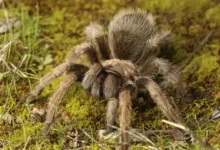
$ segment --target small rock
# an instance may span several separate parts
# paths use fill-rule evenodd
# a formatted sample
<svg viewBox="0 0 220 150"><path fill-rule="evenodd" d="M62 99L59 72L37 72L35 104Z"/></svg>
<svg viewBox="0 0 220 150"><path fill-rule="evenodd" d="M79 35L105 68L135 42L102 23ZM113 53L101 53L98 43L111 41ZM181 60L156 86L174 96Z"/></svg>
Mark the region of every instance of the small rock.
<svg viewBox="0 0 220 150"><path fill-rule="evenodd" d="M69 113L63 112L62 111L61 118L64 122L70 120L70 116L67 114Z"/></svg>
<svg viewBox="0 0 220 150"><path fill-rule="evenodd" d="M39 109L35 107L34 107L31 112L33 115L37 115L35 114L42 116L44 116L46 112L45 109L41 109L43 108Z"/></svg>
<svg viewBox="0 0 220 150"><path fill-rule="evenodd" d="M13 115L7 114L7 116L5 118L6 123L9 123L7 124L12 125L14 122L14 117L11 116Z"/></svg>
<svg viewBox="0 0 220 150"><path fill-rule="evenodd" d="M22 122L23 122L21 118L17 117L19 118L16 118L15 122L18 124L22 124Z"/></svg>

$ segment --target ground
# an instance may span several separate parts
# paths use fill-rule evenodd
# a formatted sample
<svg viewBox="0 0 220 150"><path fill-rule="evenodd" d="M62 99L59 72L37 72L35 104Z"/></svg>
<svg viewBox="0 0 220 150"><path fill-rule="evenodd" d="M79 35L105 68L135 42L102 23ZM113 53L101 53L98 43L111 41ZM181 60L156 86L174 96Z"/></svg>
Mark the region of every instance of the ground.
<svg viewBox="0 0 220 150"><path fill-rule="evenodd" d="M70 131L75 133L76 128L79 133L79 142L83 148L94 149L100 149L95 140L105 145L107 149L114 147L114 141L105 141L98 139L96 135L97 130L105 128L105 109L106 101L92 98L89 93L85 92L79 84L72 87L64 98L57 112L55 122L48 137L42 136L42 130L43 124L42 120L34 122L30 112L35 108L40 109L45 108L49 98L58 84L60 79L56 80L48 87L44 91L37 102L33 104L27 104L23 98L37 83L42 76L47 73L64 60L69 51L76 45L84 41L84 28L91 22L97 22L102 24L107 29L108 23L111 17L117 12L126 7L139 7L152 13L155 18L159 28L172 30L172 40L167 47L162 48L158 55L168 59L181 68L184 83L185 95L182 100L178 100L171 93L168 98L176 100L178 108L184 119L191 128L201 139L205 140L211 145L216 148L220 148L220 120L211 118L214 111L220 109L220 23L220 2L217 0L184 0L180 1L168 0L112 0L77 0L73 1L69 0L63 1L56 0L40 1L35 1L23 0L18 2L9 0L4 2L5 7L1 7L0 17L3 19L8 16L17 18L20 23L20 27L14 27L8 32L0 35L1 42L0 61L0 148L5 149L67 149L73 147L74 143L70 140L76 135L70 135ZM135 107L132 116L132 127L147 130L166 129L171 127L161 122L163 117L157 107L152 107L142 111ZM177 143L168 138L161 136L155 144L157 148L164 149L202 149L201 145L197 143ZM133 149L147 149L149 144L145 143L144 145L132 145ZM86 137L82 130L89 134L91 138Z"/></svg>

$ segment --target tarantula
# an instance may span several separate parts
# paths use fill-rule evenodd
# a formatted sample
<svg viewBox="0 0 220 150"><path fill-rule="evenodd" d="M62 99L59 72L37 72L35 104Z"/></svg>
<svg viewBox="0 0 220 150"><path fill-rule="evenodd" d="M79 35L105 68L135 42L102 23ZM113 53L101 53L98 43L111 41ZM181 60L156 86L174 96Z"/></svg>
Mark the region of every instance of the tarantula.
<svg viewBox="0 0 220 150"><path fill-rule="evenodd" d="M50 99L46 116L45 126L43 132L44 134L48 134L55 112L63 97L70 87L72 85L76 82L81 82L85 89L91 92L92 96L97 97L103 97L108 100L106 117L107 119L107 127L106 134L112 132L118 108L119 110L119 120L120 124L122 145L127 149L129 142L129 137L127 131L130 127L131 113L132 107L132 103L136 103L139 98L146 98L146 94L149 94L159 108L168 119L177 123L181 123L181 119L176 113L173 107L169 103L165 94L161 89L166 88L168 86L176 87L180 85L181 79L179 71L166 59L156 57L158 47L168 42L171 36L170 31L157 31L154 19L150 13L137 8L134 9L127 9L123 10L114 16L108 27L108 35L103 31L103 27L97 24L93 23L86 27L85 31L86 37L86 42L75 47L65 61L65 62L56 67L52 72L42 77L39 84L34 89L31 93L26 96L27 102L31 102L37 99L43 88L49 84L54 79L66 72L65 76L62 80L59 86ZM83 55L86 55L91 63L90 68L80 63L75 63L73 62ZM160 82L156 80L158 75L163 76Z"/></svg>

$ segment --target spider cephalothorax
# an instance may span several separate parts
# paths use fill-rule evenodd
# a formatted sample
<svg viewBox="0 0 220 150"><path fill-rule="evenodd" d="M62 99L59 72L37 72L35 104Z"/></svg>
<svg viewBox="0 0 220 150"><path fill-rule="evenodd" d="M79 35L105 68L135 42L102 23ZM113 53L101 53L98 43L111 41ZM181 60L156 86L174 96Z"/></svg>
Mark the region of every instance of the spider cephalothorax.
<svg viewBox="0 0 220 150"><path fill-rule="evenodd" d="M49 101L45 124L44 134L48 134L49 128L52 122L54 115L56 109L60 103L62 97L68 90L70 86L76 82L81 82L85 89L91 92L92 95L96 97L104 97L108 100L107 111L107 130L106 134L111 132L116 116L117 109L119 109L119 119L121 131L121 139L125 148L129 141L127 131L130 126L130 116L132 105L138 98L145 98L144 94L148 93L166 117L172 121L179 123L180 119L168 101L161 89L168 86L175 86L180 85L180 76L178 70L167 60L156 57L156 52L158 47L167 42L170 38L170 31L157 31L154 20L151 14L139 9L125 9L113 17L108 28L108 34L105 33L100 25L96 24L91 24L85 29L86 38L86 42L77 46L71 53L65 62L56 67L53 72L46 75L40 80L40 82L31 93L27 95L27 101L31 102L35 100L41 92L45 86L49 84L52 80L66 72L66 75ZM91 64L88 68L82 64L73 63L82 55L87 55ZM154 80L158 75L162 76L162 81L157 84Z"/></svg>

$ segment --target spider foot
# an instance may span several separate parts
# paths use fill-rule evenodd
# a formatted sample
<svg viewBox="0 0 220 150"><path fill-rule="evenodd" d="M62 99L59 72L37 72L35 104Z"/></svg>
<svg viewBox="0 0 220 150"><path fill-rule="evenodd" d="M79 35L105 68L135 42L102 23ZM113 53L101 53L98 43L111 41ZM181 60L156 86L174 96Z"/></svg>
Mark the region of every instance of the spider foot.
<svg viewBox="0 0 220 150"><path fill-rule="evenodd" d="M111 139L118 140L120 136L120 132L118 131L114 131L109 133L108 131L107 133L107 130L102 129L104 130L99 130L98 133L99 137L103 139L107 140Z"/></svg>
<svg viewBox="0 0 220 150"><path fill-rule="evenodd" d="M36 99L37 101L37 96L33 95L35 94L30 93L28 94L24 97L24 100L25 98L27 103L31 103L35 101Z"/></svg>
<svg viewBox="0 0 220 150"><path fill-rule="evenodd" d="M45 123L42 134L45 136L47 136L49 134L50 128L50 124L49 123Z"/></svg>

